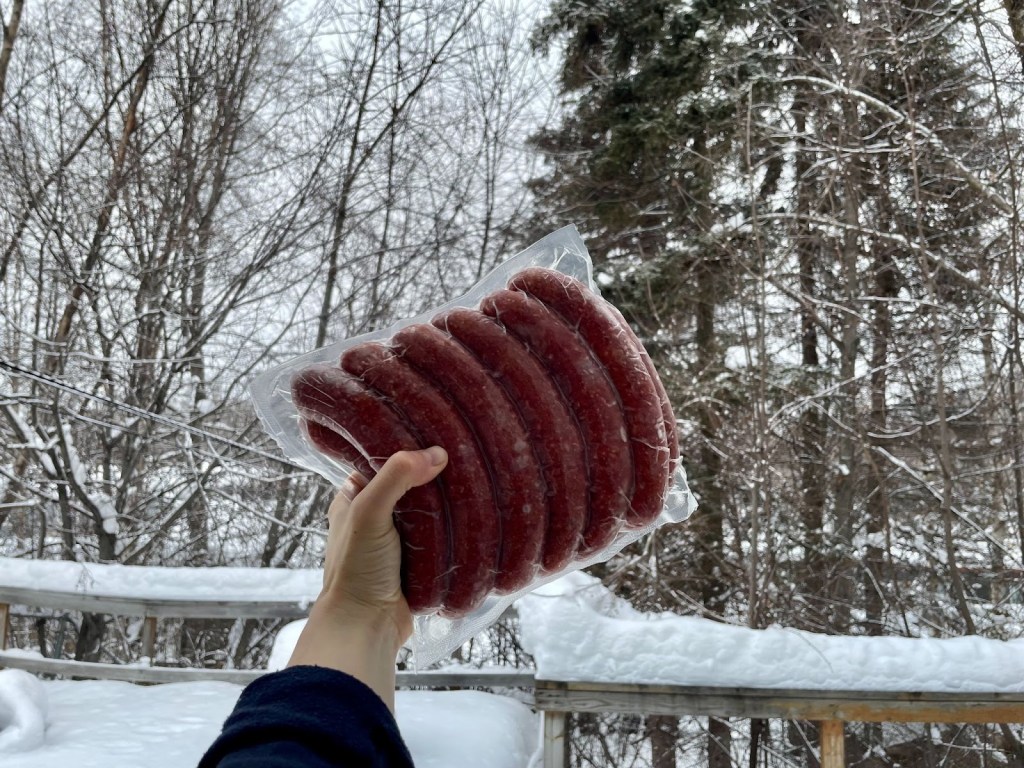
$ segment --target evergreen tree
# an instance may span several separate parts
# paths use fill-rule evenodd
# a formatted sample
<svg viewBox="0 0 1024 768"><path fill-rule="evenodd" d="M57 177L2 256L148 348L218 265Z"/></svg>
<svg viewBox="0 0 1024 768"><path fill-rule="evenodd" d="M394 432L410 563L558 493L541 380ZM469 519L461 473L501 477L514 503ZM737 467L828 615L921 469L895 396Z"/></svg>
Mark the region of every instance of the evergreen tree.
<svg viewBox="0 0 1024 768"><path fill-rule="evenodd" d="M535 38L540 46L564 45L560 88L572 106L559 128L538 133L533 142L552 160L550 174L534 183L545 209L577 222L585 234L599 271L610 277L607 294L636 322L677 402L683 401L696 426L682 440L691 481L699 491L702 506L680 541L668 543L661 555L665 563L663 582L639 585L635 600L678 606L679 594L704 607L706 615L719 619L726 611L727 589L720 430L725 417L722 406L733 396L725 379L717 316L736 273L745 268L734 262L742 252L717 226L732 215L736 202L723 188L722 172L734 164L737 101L759 65L757 53L743 47L734 34L746 21L745 3L731 1L683 3L668 0L557 2ZM712 718L707 741L708 764L716 768L730 766L730 731L726 723ZM658 766L674 765L674 751L662 749L667 723L647 722Z"/></svg>
<svg viewBox="0 0 1024 768"><path fill-rule="evenodd" d="M995 402L1000 312L1011 311L1015 255L1004 269L998 253L1015 254L1007 157L1016 135L993 119L995 82L982 88L967 4L932 0L746 2L614 1L556 2L535 36L539 47L560 49L564 112L558 125L533 137L548 161L547 173L533 183L540 210L536 229L575 221L588 241L605 295L621 307L652 351L677 407L689 475L702 507L682 531L662 531L653 547L656 566L614 571L616 587L640 605L691 609L760 627L772 621L831 633L914 633L929 625L957 633L979 629L962 570L998 551L997 562L1021 560L1012 537L997 540L963 519L996 520L985 498L1011 508L1015 475L991 464L1000 424L967 421L967 413L1016 414L1012 380L1007 411ZM724 761L727 732L712 725L708 762ZM802 735L798 752L813 761ZM992 482L967 480L991 472Z"/></svg>
<svg viewBox="0 0 1024 768"><path fill-rule="evenodd" d="M736 102L745 83L750 81L758 57L730 39L745 17L741 2L702 2L687 4L665 0L557 3L535 37L539 46L563 45L561 88L570 107L559 127L537 133L533 142L550 159L550 173L533 183L544 211L580 225L599 271L610 278L606 292L638 326L678 399L699 400L699 432L710 447L722 417L711 394L701 397L702 386L721 372L721 347L716 333L716 309L729 293L730 276L742 267L733 263L740 252L715 227L733 214L737 202L722 191L721 173L735 149ZM714 497L718 460L713 450L694 451L692 444L686 460L703 499L699 527L709 545L702 562L705 576L698 596L714 615L724 610L724 597L719 580L710 576L717 566L721 527ZM686 345L696 346L696 358L675 354Z"/></svg>

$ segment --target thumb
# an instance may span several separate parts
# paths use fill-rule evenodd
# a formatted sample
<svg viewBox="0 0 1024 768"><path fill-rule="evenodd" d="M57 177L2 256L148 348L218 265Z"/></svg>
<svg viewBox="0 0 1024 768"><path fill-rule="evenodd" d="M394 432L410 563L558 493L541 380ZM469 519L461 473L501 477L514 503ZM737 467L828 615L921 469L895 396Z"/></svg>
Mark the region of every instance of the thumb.
<svg viewBox="0 0 1024 768"><path fill-rule="evenodd" d="M377 523L391 526L391 512L403 495L410 489L431 482L444 468L449 460L446 451L437 445L424 450L414 451L401 451L392 455L369 483L356 496L352 502L351 513L370 525Z"/></svg>

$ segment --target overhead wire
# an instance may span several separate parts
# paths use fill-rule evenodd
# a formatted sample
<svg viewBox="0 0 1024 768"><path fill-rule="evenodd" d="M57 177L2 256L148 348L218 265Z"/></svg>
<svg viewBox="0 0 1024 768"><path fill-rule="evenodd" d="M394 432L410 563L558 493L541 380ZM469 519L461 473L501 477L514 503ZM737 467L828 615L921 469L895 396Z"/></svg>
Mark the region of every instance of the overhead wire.
<svg viewBox="0 0 1024 768"><path fill-rule="evenodd" d="M256 447L244 444L184 422L98 394L84 390L48 374L18 365L0 357L0 368L16 376L34 381L66 393L104 404L146 420L215 442L303 471L309 470L282 456L273 454Z"/></svg>

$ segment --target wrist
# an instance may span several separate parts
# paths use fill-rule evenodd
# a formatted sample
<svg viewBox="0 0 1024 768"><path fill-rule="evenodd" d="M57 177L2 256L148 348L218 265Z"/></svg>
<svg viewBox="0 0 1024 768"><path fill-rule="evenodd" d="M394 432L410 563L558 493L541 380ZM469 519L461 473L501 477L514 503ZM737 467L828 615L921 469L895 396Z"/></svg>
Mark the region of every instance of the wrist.
<svg viewBox="0 0 1024 768"><path fill-rule="evenodd" d="M412 632L412 617L401 594L393 601L385 603L369 603L326 588L317 599L311 611L310 618L316 615L318 620L333 626L336 631L375 638L396 654Z"/></svg>
<svg viewBox="0 0 1024 768"><path fill-rule="evenodd" d="M328 667L350 674L373 689L392 710L394 705L395 659L398 651L408 634L401 631L392 612L382 607L342 601L338 603L322 595L314 605L289 662L289 666L308 665Z"/></svg>

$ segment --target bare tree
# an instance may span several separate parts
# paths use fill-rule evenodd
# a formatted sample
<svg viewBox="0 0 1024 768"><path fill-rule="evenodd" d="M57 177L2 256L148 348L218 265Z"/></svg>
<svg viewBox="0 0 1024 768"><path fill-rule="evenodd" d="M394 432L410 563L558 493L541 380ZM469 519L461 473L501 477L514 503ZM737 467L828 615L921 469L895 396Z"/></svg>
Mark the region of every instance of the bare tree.
<svg viewBox="0 0 1024 768"><path fill-rule="evenodd" d="M526 157L515 149L514 116L530 92L530 61L514 47L524 30L485 20L478 2L433 2L414 8L400 3L332 2L286 8L269 0L106 0L87 12L69 1L25 6L18 41L21 66L9 70L7 107L0 115L0 254L0 357L9 365L0 394L0 549L9 554L143 564L249 564L273 567L317 563L323 538L320 528L330 488L310 472L266 458L274 451L244 398L254 372L324 342L374 327L466 289L486 265L496 260L527 194L511 182ZM246 663L266 652L267 625L185 622L178 651L201 663ZM123 652L100 616L87 616L82 621L74 652L83 659ZM462 126L464 142L454 142L443 126ZM497 115L487 94L508 95ZM475 162L480 146L493 154L491 163ZM491 110L486 126L475 118Z"/></svg>

